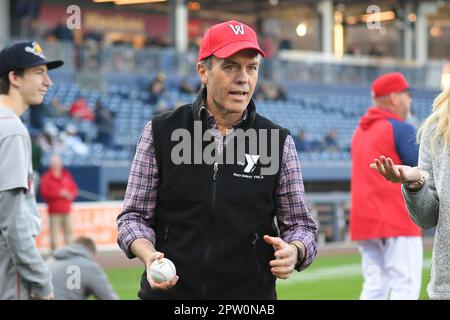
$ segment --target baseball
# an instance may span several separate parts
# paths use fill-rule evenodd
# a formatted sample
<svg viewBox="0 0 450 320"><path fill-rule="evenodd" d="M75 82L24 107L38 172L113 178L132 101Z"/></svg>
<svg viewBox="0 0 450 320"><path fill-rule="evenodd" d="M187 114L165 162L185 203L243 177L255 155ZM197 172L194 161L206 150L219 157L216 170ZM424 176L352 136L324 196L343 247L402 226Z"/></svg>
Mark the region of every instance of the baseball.
<svg viewBox="0 0 450 320"><path fill-rule="evenodd" d="M154 281L159 283L161 282L170 281L175 277L176 273L176 269L174 265L171 260L164 258L162 259L154 260L150 267L150 274L152 278Z"/></svg>

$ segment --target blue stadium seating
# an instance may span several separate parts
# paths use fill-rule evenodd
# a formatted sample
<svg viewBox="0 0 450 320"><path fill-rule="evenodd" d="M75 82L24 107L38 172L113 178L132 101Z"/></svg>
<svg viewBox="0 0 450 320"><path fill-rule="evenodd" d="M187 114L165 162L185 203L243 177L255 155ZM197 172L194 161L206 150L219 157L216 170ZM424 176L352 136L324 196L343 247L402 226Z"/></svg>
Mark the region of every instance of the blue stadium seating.
<svg viewBox="0 0 450 320"><path fill-rule="evenodd" d="M305 130L308 140L322 140L326 133L335 128L338 133L338 142L341 148L341 152L313 152L300 154L300 158L304 160L318 161L349 160L350 156L349 152L351 137L360 117L371 104L370 92L369 88L361 88L346 86L328 86L299 83L289 83L288 101L257 101L258 111L264 116L289 129L292 135L296 135L300 130ZM115 121L114 148L107 149L98 144L90 143L92 156L80 157L65 153L65 160L72 165L93 165L98 164L102 161L115 160L130 160L141 132L145 125L151 118L156 106L147 103L148 93L127 77L122 74L116 74L109 77L120 77L121 84L111 84L105 93L95 90L82 89L76 84L59 83L51 87L46 96L45 103L49 102L57 96L67 109L80 95L87 98L89 106L93 109L97 100L115 113ZM431 112L432 101L438 92L420 90L414 91L413 111L419 123ZM97 130L94 124L69 118L60 118L52 120L58 128L62 129L69 123L75 124L88 143L94 141L97 134ZM195 95L179 93L173 85L163 96L168 106L172 106L178 103L189 103L195 99Z"/></svg>

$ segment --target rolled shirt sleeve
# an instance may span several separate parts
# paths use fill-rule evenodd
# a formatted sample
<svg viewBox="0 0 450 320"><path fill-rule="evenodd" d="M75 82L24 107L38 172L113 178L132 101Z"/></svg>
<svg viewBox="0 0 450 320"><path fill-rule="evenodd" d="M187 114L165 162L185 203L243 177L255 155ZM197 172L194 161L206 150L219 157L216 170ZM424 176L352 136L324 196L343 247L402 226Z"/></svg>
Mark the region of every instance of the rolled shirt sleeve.
<svg viewBox="0 0 450 320"><path fill-rule="evenodd" d="M157 193L157 189L159 182L153 137L151 121L149 122L144 129L139 140L134 160L131 169L124 201L124 206L122 211L117 218L118 230L118 245L130 259L136 257L130 250L131 243L136 239L143 238L155 244L155 233L152 227L154 221Z"/></svg>
<svg viewBox="0 0 450 320"><path fill-rule="evenodd" d="M299 159L292 136L288 135L283 148L283 156L279 182L276 190L275 197L277 212L277 219L282 239L288 243L297 240L302 242L306 249L306 254L304 259L298 267L298 271L304 270L312 263L317 254L317 245L316 240L317 226L305 204L305 195Z"/></svg>

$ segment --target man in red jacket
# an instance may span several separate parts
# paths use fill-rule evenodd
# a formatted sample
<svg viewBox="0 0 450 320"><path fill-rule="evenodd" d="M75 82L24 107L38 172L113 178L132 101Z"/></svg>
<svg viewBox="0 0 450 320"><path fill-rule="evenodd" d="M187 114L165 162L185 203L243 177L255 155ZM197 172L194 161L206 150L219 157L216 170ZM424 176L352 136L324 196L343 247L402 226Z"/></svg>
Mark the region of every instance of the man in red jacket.
<svg viewBox="0 0 450 320"><path fill-rule="evenodd" d="M401 73L388 73L376 79L372 85L372 93L374 104L361 119L354 133L351 146L352 162L351 197L350 235L353 241L358 241L362 259L364 283L360 299L417 299L420 294L423 252L420 228L414 224L407 211L401 192L401 185L388 182L375 171L370 169L370 163L381 154L388 156L396 163L411 166L417 166L418 156L415 128L405 121L410 114L412 100L408 90L408 83Z"/></svg>
<svg viewBox="0 0 450 320"><path fill-rule="evenodd" d="M41 180L40 191L42 197L45 201L47 203L50 220L50 239L52 252L57 248L57 236L59 229L62 229L64 236L64 241L65 245L69 244L72 238L71 219L71 205L73 201L77 196L78 192L77 186L70 172L64 169L62 161L60 157L56 155L50 159L50 167L48 171L44 173Z"/></svg>

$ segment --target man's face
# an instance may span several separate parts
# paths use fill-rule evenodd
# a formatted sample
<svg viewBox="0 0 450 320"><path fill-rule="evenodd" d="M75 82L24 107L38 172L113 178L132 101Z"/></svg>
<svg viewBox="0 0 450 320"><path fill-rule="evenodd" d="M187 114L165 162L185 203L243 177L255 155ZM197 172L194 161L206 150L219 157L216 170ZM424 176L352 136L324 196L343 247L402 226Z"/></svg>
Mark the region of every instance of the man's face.
<svg viewBox="0 0 450 320"><path fill-rule="evenodd" d="M50 160L50 168L54 171L61 171L63 167L62 161L60 157L58 156L53 156Z"/></svg>
<svg viewBox="0 0 450 320"><path fill-rule="evenodd" d="M201 80L205 85L207 89L207 107L216 110L222 114L237 113L242 113L246 108L254 92L258 77L260 58L257 52L253 50L242 50L225 59L219 59L213 56L210 70L204 65L198 64L198 71Z"/></svg>
<svg viewBox="0 0 450 320"><path fill-rule="evenodd" d="M23 75L17 77L15 82L22 97L24 101L27 105L37 105L42 103L44 98L45 93L52 84L52 82L48 74L47 65L42 65L40 66L34 67L26 69Z"/></svg>
<svg viewBox="0 0 450 320"><path fill-rule="evenodd" d="M392 97L392 100L394 104L398 109L399 112L403 119L406 119L411 110L411 105L412 101L411 94L407 91L402 91L404 92L394 93Z"/></svg>

